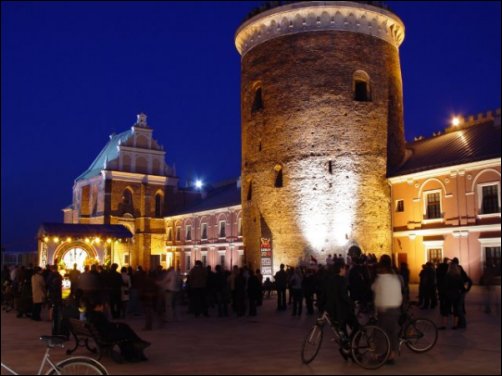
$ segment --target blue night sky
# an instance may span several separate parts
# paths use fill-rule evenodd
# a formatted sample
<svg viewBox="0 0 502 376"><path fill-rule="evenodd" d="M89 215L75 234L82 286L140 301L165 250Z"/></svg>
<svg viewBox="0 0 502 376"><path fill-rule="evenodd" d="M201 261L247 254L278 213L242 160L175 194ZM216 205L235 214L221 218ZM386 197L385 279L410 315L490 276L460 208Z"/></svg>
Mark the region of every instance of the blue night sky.
<svg viewBox="0 0 502 376"><path fill-rule="evenodd" d="M73 182L91 163L107 142L109 133L125 131L135 122L137 113L146 112L154 137L165 147L167 163L175 165L182 184L196 177L212 182L238 176L240 171L240 57L234 46L233 35L247 13L262 2L1 2L1 244L8 250L36 250L36 231L42 222L63 222L62 209L71 203ZM406 27L406 36L401 51L404 91L405 131L408 141L419 135L429 136L435 131L443 129L452 114L475 114L501 107L501 2L388 2L390 7L403 21Z"/></svg>

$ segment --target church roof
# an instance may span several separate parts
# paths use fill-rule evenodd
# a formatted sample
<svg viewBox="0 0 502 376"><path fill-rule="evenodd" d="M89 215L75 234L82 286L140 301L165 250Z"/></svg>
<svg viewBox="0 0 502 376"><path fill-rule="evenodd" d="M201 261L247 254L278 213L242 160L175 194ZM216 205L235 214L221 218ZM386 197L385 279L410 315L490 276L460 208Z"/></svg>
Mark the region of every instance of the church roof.
<svg viewBox="0 0 502 376"><path fill-rule="evenodd" d="M117 158L119 154L118 148L119 142L122 143L131 137L133 133L132 129L131 129L115 135L110 135L110 140L98 155L91 165L86 171L76 178L76 181L87 179L96 176L100 174L104 167L106 161L107 163Z"/></svg>
<svg viewBox="0 0 502 376"><path fill-rule="evenodd" d="M170 213L167 213L167 216L172 216L190 213L194 213L233 206L241 204L241 191L240 186L237 185L237 181L234 178L233 180L224 182L209 189L205 198L203 198L184 208L176 210Z"/></svg>
<svg viewBox="0 0 502 376"><path fill-rule="evenodd" d="M390 176L399 176L437 168L457 165L501 157L501 132L500 123L497 124L492 120L479 124L474 125L427 139L414 142L407 145L412 154L398 170Z"/></svg>
<svg viewBox="0 0 502 376"><path fill-rule="evenodd" d="M56 223L44 223L39 227L38 234L39 237L48 236L68 236L77 238L80 237L89 237L100 236L116 238L132 238L133 236L131 232L125 226L121 225L97 224L78 224Z"/></svg>

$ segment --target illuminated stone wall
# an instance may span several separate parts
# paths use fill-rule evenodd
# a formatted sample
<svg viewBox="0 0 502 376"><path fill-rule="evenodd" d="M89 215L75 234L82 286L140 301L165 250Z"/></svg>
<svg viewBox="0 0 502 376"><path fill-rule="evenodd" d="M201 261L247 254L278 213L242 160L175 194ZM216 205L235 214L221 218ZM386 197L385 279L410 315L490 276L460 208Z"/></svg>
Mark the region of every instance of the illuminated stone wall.
<svg viewBox="0 0 502 376"><path fill-rule="evenodd" d="M243 229L247 260L259 265L259 237L271 235L274 254L274 270L281 263L296 265L308 252L323 260L328 253L345 253L350 245L357 244L366 252L391 253L390 191L386 178L388 160L391 169L399 163L404 154L404 136L402 114L402 87L398 45L368 34L349 31L325 30L287 33L253 45L242 58L241 96L242 136L242 189ZM369 77L371 101L354 101L354 73L363 70ZM282 168L283 176L282 187L276 188L277 171ZM309 3L300 3L296 12L310 12ZM261 88L262 108L256 102L257 88ZM261 15L247 23L259 23ZM236 43L242 39L238 31Z"/></svg>

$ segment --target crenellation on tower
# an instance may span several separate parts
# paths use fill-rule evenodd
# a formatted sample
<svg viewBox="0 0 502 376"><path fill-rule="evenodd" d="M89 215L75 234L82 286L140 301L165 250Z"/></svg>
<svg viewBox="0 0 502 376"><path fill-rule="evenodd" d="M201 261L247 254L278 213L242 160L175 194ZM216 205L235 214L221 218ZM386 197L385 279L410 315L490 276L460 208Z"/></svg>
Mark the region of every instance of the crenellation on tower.
<svg viewBox="0 0 502 376"><path fill-rule="evenodd" d="M451 125L444 130L446 134L447 133L457 131L469 127L476 126L490 122L494 122L496 124L500 124L500 107L494 111L490 110L485 112L481 112L476 115L470 115L464 116L460 115L453 118ZM455 121L455 123L452 122Z"/></svg>
<svg viewBox="0 0 502 376"><path fill-rule="evenodd" d="M327 30L356 32L373 36L384 40L398 48L404 39L404 24L395 14L381 7L360 2L340 1L335 2L315 1L296 2L273 8L258 14L243 23L236 33L235 42L238 51L243 56L254 47L271 39L286 35L305 32Z"/></svg>

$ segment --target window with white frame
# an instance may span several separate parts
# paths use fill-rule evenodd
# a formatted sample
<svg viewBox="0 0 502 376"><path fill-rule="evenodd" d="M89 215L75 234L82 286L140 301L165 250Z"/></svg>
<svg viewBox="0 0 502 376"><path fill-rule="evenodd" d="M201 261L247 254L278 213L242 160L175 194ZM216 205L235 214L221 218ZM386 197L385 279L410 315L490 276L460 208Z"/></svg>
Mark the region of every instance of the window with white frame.
<svg viewBox="0 0 502 376"><path fill-rule="evenodd" d="M430 192L425 192L425 198L424 202L425 206L425 210L424 215L425 219L438 219L442 218L441 213L441 191L432 191Z"/></svg>
<svg viewBox="0 0 502 376"><path fill-rule="evenodd" d="M500 213L500 183L492 183L482 184L478 185L478 206L479 214L491 214Z"/></svg>
<svg viewBox="0 0 502 376"><path fill-rule="evenodd" d="M485 268L491 267L493 271L494 271L496 276L500 276L501 272L501 249L500 245L498 246L488 246L483 248L484 255L485 259Z"/></svg>
<svg viewBox="0 0 502 376"><path fill-rule="evenodd" d="M190 271L191 267L191 257L190 253L187 252L186 256L185 257L185 269L187 272Z"/></svg>
<svg viewBox="0 0 502 376"><path fill-rule="evenodd" d="M176 241L181 241L181 228L182 227L178 226L176 228Z"/></svg>
<svg viewBox="0 0 502 376"><path fill-rule="evenodd" d="M238 221L238 236L241 237L242 235L242 218L239 218Z"/></svg>
<svg viewBox="0 0 502 376"><path fill-rule="evenodd" d="M208 236L207 235L207 223L202 223L201 230L201 240L207 240Z"/></svg>
<svg viewBox="0 0 502 376"><path fill-rule="evenodd" d="M427 262L430 262L434 264L435 265L440 264L443 258L442 256L443 250L442 248L428 248L427 251Z"/></svg>
<svg viewBox="0 0 502 376"><path fill-rule="evenodd" d="M481 261L483 269L490 267L494 270L496 276L500 276L501 270L501 238L479 238L478 240L481 245Z"/></svg>
<svg viewBox="0 0 502 376"><path fill-rule="evenodd" d="M425 249L425 257L426 262L430 262L434 264L442 263L443 258L444 240L438 239L440 240L424 240L423 242Z"/></svg>
<svg viewBox="0 0 502 376"><path fill-rule="evenodd" d="M226 236L226 221L220 221L219 224L219 238L225 238Z"/></svg>
<svg viewBox="0 0 502 376"><path fill-rule="evenodd" d="M193 240L191 238L191 225L186 225L185 240L189 241Z"/></svg>
<svg viewBox="0 0 502 376"><path fill-rule="evenodd" d="M128 254L124 254L123 257L123 264L125 265L129 265L130 261L130 256Z"/></svg>
<svg viewBox="0 0 502 376"><path fill-rule="evenodd" d="M220 255L220 264L223 268L225 265L225 255Z"/></svg>
<svg viewBox="0 0 502 376"><path fill-rule="evenodd" d="M172 229L170 226L167 230L167 241L172 242L173 238L172 240Z"/></svg>

